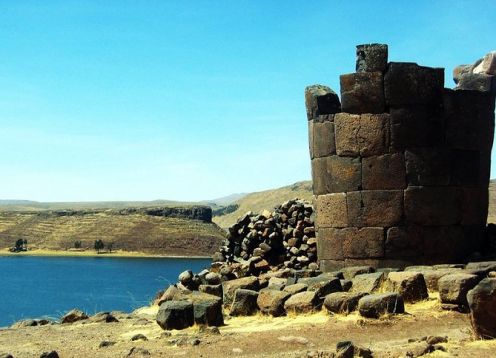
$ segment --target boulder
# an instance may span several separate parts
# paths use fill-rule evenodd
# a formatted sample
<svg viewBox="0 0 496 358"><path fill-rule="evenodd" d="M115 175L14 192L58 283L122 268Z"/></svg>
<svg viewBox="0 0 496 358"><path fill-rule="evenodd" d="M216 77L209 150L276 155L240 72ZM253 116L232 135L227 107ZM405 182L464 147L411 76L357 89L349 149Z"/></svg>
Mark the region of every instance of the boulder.
<svg viewBox="0 0 496 358"><path fill-rule="evenodd" d="M173 301L167 301L161 304L158 312L156 318L158 325L163 329L169 330L174 329L183 329L189 327L193 325L195 320L194 308L192 303L187 301Z"/></svg>
<svg viewBox="0 0 496 358"><path fill-rule="evenodd" d="M496 278L485 278L476 286L468 292L467 297L469 307L472 326L477 337L483 339L492 339L496 338Z"/></svg>
<svg viewBox="0 0 496 358"><path fill-rule="evenodd" d="M352 266L341 269L341 272L343 276L342 278L349 280L353 279L356 275L360 274L364 274L371 273L375 272L374 268L373 268L369 266Z"/></svg>
<svg viewBox="0 0 496 358"><path fill-rule="evenodd" d="M439 292L441 303L454 304L461 306L468 306L467 295L468 291L475 287L479 283L480 279L477 275L460 273L443 276L438 282L439 288Z"/></svg>
<svg viewBox="0 0 496 358"><path fill-rule="evenodd" d="M490 75L496 75L496 51L492 51L487 54L484 57L480 63L473 68L473 73L482 73Z"/></svg>
<svg viewBox="0 0 496 358"><path fill-rule="evenodd" d="M336 292L325 296L324 302L324 306L329 312L336 313L344 313L346 314L356 310L359 300L363 297L367 295L367 293L361 292L356 293L350 292Z"/></svg>
<svg viewBox="0 0 496 358"><path fill-rule="evenodd" d="M40 358L59 358L59 356L57 352L55 351L51 351L49 352L45 352L40 355Z"/></svg>
<svg viewBox="0 0 496 358"><path fill-rule="evenodd" d="M267 287L271 289L283 290L286 285L288 279L276 277L271 277L268 282L268 286Z"/></svg>
<svg viewBox="0 0 496 358"><path fill-rule="evenodd" d="M76 309L74 309L65 314L61 319L61 323L72 323L83 320L88 319L88 317L85 313L80 310Z"/></svg>
<svg viewBox="0 0 496 358"><path fill-rule="evenodd" d="M351 280L349 280L341 279L340 281L343 291L350 291L352 287L353 284Z"/></svg>
<svg viewBox="0 0 496 358"><path fill-rule="evenodd" d="M231 316L247 316L255 314L258 310L257 300L259 293L256 291L244 289L238 289L235 293L233 301L231 306L230 313Z"/></svg>
<svg viewBox="0 0 496 358"><path fill-rule="evenodd" d="M167 301L174 300L176 296L181 294L182 291L175 285L170 285L160 297L155 302L156 304L160 306L163 302Z"/></svg>
<svg viewBox="0 0 496 358"><path fill-rule="evenodd" d="M356 50L356 72L385 72L387 66L388 52L388 46L385 44L377 44L367 44L357 45Z"/></svg>
<svg viewBox="0 0 496 358"><path fill-rule="evenodd" d="M303 283L297 283L295 284L289 285L285 287L284 287L283 291L286 292L290 293L292 295L305 291L308 289L308 285L307 285Z"/></svg>
<svg viewBox="0 0 496 358"><path fill-rule="evenodd" d="M385 279L385 274L382 272L374 272L376 273L360 274L356 275L351 281L352 281L351 291L355 293L361 292L370 293L375 291L380 288Z"/></svg>
<svg viewBox="0 0 496 358"><path fill-rule="evenodd" d="M396 292L400 294L406 302L414 302L426 299L428 298L428 293L426 284L423 275L419 273L413 272L391 272L388 276L386 283L386 289L389 291Z"/></svg>
<svg viewBox="0 0 496 358"><path fill-rule="evenodd" d="M362 297L359 301L358 305L359 313L363 316L369 318L378 318L385 314L397 314L404 313L404 303L402 297L397 293L383 293L381 294L373 294Z"/></svg>
<svg viewBox="0 0 496 358"><path fill-rule="evenodd" d="M257 304L261 312L265 314L269 314L275 317L285 315L284 305L285 301L290 297L289 293L283 291L267 289L262 289L259 293L257 300Z"/></svg>
<svg viewBox="0 0 496 358"><path fill-rule="evenodd" d="M293 295L286 300L284 304L284 308L287 313L291 312L298 313L308 313L316 311L320 309L321 305L321 301L316 291L305 291Z"/></svg>
<svg viewBox="0 0 496 358"><path fill-rule="evenodd" d="M178 277L180 283L181 282L184 286L188 287L192 282L193 278L193 274L191 270L185 270L187 271L183 271Z"/></svg>
<svg viewBox="0 0 496 358"><path fill-rule="evenodd" d="M323 299L327 295L333 292L337 292L342 291L341 283L339 278L312 277L308 278L303 278L298 280L298 283L302 283L308 285L308 291L315 291L319 298Z"/></svg>
<svg viewBox="0 0 496 358"><path fill-rule="evenodd" d="M224 304L228 305L232 303L236 290L241 289L246 289L251 290L258 291L260 286L258 278L253 276L245 277L228 281L222 282Z"/></svg>
<svg viewBox="0 0 496 358"><path fill-rule="evenodd" d="M221 283L216 285L200 285L198 288L199 291L208 294L213 295L218 297L223 298L223 291Z"/></svg>
<svg viewBox="0 0 496 358"><path fill-rule="evenodd" d="M119 320L113 315L109 312L100 312L96 314L90 317L89 317L88 321L93 322L101 322L108 323L119 322Z"/></svg>
<svg viewBox="0 0 496 358"><path fill-rule="evenodd" d="M213 272L209 272L209 273L205 275L205 281L210 285L217 285L221 283L221 275L218 273Z"/></svg>
<svg viewBox="0 0 496 358"><path fill-rule="evenodd" d="M220 326L224 324L223 318L222 305L222 299L217 296L199 292L195 292L189 296L188 301L193 303L194 313L194 320L196 324L204 325L209 326Z"/></svg>

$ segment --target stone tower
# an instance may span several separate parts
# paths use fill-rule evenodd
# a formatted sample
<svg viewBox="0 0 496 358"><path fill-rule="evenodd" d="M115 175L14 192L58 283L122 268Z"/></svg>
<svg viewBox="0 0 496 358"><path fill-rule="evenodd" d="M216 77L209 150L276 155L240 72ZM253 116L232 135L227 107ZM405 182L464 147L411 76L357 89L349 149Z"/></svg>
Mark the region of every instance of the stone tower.
<svg viewBox="0 0 496 358"><path fill-rule="evenodd" d="M458 71L463 80L455 90L444 89L444 69L424 67L413 63L388 62L387 45L372 44L357 46L356 73L341 75L341 101L329 87L318 85L306 87L305 95L308 121L314 197L315 196L318 255L322 270L326 271L350 265L368 265L379 267L458 262L483 246L487 218L490 159L494 130L495 76L463 70Z"/></svg>

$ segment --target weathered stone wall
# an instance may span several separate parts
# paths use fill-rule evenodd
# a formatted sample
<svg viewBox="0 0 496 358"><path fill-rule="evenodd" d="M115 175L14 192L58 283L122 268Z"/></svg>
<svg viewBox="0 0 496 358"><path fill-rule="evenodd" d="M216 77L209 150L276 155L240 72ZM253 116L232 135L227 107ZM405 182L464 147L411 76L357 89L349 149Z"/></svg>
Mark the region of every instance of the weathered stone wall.
<svg viewBox="0 0 496 358"><path fill-rule="evenodd" d="M490 157L493 140L495 84L494 78L485 74L466 82L467 86L452 90L444 88L444 69L424 67L413 63L387 62L387 45L357 45L357 72L340 76L341 100L330 88L319 85L307 87L305 93L309 131L309 139L315 202L319 260L323 271L350 265L401 266L411 264L457 262L482 247L487 216ZM482 88L480 81L491 84Z"/></svg>

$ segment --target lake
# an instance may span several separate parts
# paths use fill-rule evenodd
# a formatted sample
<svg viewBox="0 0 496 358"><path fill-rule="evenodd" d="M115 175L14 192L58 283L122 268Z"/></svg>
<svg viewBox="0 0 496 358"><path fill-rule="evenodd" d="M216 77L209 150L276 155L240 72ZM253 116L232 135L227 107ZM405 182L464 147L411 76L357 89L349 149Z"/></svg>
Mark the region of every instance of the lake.
<svg viewBox="0 0 496 358"><path fill-rule="evenodd" d="M150 303L158 291L177 281L178 274L187 269L197 272L210 265L211 259L155 258L119 258L97 257L43 257L21 256L0 257L0 269L2 293L0 300L0 327L7 326L20 319L45 317L59 318L66 312L76 307L90 314L105 311L118 310L128 312Z"/></svg>

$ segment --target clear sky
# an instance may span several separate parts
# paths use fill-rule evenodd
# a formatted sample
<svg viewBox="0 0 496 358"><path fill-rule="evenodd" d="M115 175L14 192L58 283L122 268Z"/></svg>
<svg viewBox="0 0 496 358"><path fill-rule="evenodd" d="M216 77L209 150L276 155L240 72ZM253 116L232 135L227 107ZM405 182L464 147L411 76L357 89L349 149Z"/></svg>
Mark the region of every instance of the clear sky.
<svg viewBox="0 0 496 358"><path fill-rule="evenodd" d="M495 32L496 1L267 1L263 0L187 1L42 1L0 0L0 198L47 201L142 200L164 199L191 200L209 199L237 192L249 192L272 188L311 178L303 92L306 85L317 83L327 84L339 92L339 74L354 72L356 44L373 42L388 43L391 61L415 61L420 64L446 68L446 85L452 88L451 71L458 64L471 63L496 47Z"/></svg>

